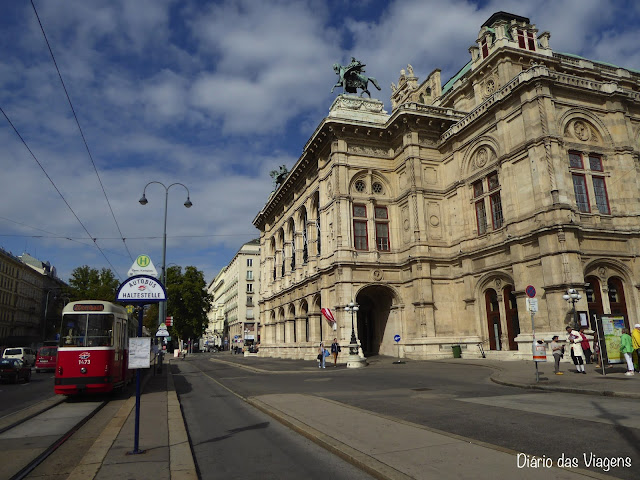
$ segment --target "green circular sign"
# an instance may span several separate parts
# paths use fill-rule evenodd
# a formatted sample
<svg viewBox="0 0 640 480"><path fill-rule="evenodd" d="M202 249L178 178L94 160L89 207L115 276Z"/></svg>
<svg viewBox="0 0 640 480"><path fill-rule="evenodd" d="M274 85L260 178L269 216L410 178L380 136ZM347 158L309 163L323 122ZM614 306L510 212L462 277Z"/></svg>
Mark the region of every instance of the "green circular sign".
<svg viewBox="0 0 640 480"><path fill-rule="evenodd" d="M140 255L136 260L137 265L143 268L148 266L151 262L151 258L146 255Z"/></svg>

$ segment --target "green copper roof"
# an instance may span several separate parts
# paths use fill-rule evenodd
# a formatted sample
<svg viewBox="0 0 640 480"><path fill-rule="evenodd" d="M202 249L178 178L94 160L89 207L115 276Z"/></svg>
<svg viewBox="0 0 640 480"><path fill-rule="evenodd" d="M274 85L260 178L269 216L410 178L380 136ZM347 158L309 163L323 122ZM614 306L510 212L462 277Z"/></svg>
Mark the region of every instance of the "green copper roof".
<svg viewBox="0 0 640 480"><path fill-rule="evenodd" d="M465 66L448 81L446 83L443 87L442 91L442 95L446 94L453 86L457 80L461 78L471 69L472 61L470 60Z"/></svg>

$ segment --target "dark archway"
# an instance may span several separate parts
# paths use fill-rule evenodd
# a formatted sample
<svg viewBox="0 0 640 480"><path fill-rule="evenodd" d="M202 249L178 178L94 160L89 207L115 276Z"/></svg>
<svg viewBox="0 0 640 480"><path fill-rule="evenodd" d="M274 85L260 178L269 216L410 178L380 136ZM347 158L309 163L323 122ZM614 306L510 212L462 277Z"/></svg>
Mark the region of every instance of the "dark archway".
<svg viewBox="0 0 640 480"><path fill-rule="evenodd" d="M595 330L596 326L593 319L593 315L595 314L600 318L604 313L601 291L600 282L598 278L594 276L588 276L585 280L587 285L585 290L589 313L589 320L591 329Z"/></svg>
<svg viewBox="0 0 640 480"><path fill-rule="evenodd" d="M520 326L519 322L516 297L513 291L514 289L512 285L506 285L503 290L503 295L505 306L507 333L510 350L519 350L515 339L520 333Z"/></svg>
<svg viewBox="0 0 640 480"><path fill-rule="evenodd" d="M487 316L488 332L490 346L490 350L502 350L500 340L502 334L501 329L498 297L496 291L492 289L488 289L485 293L486 313Z"/></svg>
<svg viewBox="0 0 640 480"><path fill-rule="evenodd" d="M380 352L380 348L385 337L385 330L395 295L392 290L385 286L381 285L372 285L365 288L358 293L356 301L359 305L359 310L357 314L357 329L356 333L364 354L368 356L378 355Z"/></svg>
<svg viewBox="0 0 640 480"><path fill-rule="evenodd" d="M608 291L611 313L613 315L623 315L625 320L625 327L630 329L630 324L627 309L624 289L622 280L616 277L611 277L608 281Z"/></svg>

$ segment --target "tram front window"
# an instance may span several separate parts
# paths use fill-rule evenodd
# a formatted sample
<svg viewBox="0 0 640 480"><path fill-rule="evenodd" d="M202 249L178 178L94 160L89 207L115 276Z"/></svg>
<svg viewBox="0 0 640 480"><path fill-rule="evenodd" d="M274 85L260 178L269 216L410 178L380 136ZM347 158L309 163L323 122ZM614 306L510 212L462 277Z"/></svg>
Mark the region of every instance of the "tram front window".
<svg viewBox="0 0 640 480"><path fill-rule="evenodd" d="M79 314L68 314L64 316L59 345L61 347L69 347L112 346L112 341L111 332L114 318L113 315Z"/></svg>
<svg viewBox="0 0 640 480"><path fill-rule="evenodd" d="M111 331L114 319L112 315L90 315L88 320L87 339L87 346L112 346Z"/></svg>

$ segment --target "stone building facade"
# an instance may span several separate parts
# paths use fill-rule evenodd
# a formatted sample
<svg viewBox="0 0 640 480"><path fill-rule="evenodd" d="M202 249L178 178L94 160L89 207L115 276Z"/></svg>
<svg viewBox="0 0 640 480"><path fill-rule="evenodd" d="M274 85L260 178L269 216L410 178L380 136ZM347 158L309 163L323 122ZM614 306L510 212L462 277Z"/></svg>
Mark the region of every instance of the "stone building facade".
<svg viewBox="0 0 640 480"><path fill-rule="evenodd" d="M390 115L379 101L340 94L315 131L283 184L275 191L253 222L260 231L261 261L260 321L264 327L261 355L314 359L319 341L337 337L346 346L351 334L351 317L343 308L352 300L361 306L354 326L364 355L385 354L420 359L452 356L452 345L461 345L464 356L480 355L479 345L498 358L531 358L532 322L538 339L562 333L575 316L572 307L562 296L573 287L583 296L574 309L589 314L621 313L632 327L640 318L640 204L638 196L640 184L640 72L552 51L549 32L540 33L527 18L499 11L484 23L470 52L471 60L443 86L437 69L420 83L409 64L392 86ZM525 288L534 285L539 309L533 316L527 311ZM321 307L331 308L337 320L337 332L321 316ZM397 348L394 335L402 337Z"/></svg>
<svg viewBox="0 0 640 480"><path fill-rule="evenodd" d="M57 277L55 269L48 263L41 262L27 253L17 256L0 248L0 346L30 346L34 347L44 340L53 340L60 325L62 307L64 306L62 294L67 286L64 282Z"/></svg>
<svg viewBox="0 0 640 480"><path fill-rule="evenodd" d="M210 286L210 290L215 289L213 306L218 320L218 330L220 323L220 316L223 315L224 335L232 346L235 344L240 346L258 343L260 339L260 333L258 319L258 306L257 297L259 293L260 241L256 239L246 243L240 248L231 261L216 278Z"/></svg>

